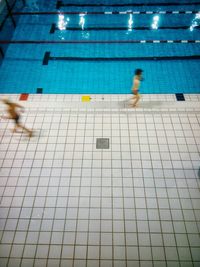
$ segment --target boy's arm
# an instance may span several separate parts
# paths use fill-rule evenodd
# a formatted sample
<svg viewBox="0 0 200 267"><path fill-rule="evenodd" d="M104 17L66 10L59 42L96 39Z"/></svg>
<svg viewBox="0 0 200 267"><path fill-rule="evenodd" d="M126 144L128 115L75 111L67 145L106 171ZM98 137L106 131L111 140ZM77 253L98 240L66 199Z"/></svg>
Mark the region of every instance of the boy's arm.
<svg viewBox="0 0 200 267"><path fill-rule="evenodd" d="M138 90L139 85L139 81L135 78L134 77L133 86L133 90L136 91Z"/></svg>
<svg viewBox="0 0 200 267"><path fill-rule="evenodd" d="M15 109L16 108L20 108L20 112L22 112L23 113L25 109L22 105L15 103L14 104Z"/></svg>
<svg viewBox="0 0 200 267"><path fill-rule="evenodd" d="M19 104L15 103L14 102L14 106L18 108L24 109L24 107Z"/></svg>
<svg viewBox="0 0 200 267"><path fill-rule="evenodd" d="M8 116L1 115L0 117L3 119L12 119L10 118L12 117Z"/></svg>

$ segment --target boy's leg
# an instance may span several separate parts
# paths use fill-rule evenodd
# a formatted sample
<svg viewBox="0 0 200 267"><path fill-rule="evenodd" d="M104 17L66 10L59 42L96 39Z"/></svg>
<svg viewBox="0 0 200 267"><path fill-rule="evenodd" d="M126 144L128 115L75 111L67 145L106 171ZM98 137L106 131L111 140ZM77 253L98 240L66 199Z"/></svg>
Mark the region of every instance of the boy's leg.
<svg viewBox="0 0 200 267"><path fill-rule="evenodd" d="M133 105L133 103L135 99L135 95L134 95L130 98L129 102L130 100L129 105L131 108Z"/></svg>
<svg viewBox="0 0 200 267"><path fill-rule="evenodd" d="M32 131L27 128L24 126L20 124L17 124L18 127L26 131L27 132L28 132L30 138L32 135Z"/></svg>
<svg viewBox="0 0 200 267"><path fill-rule="evenodd" d="M15 125L13 131L13 132L17 132L17 128L19 127L19 118L21 117L17 116L15 117L13 117L13 118Z"/></svg>
<svg viewBox="0 0 200 267"><path fill-rule="evenodd" d="M13 133L17 132L17 129L18 127L16 123L13 130Z"/></svg>
<svg viewBox="0 0 200 267"><path fill-rule="evenodd" d="M136 96L134 93L130 99L131 102L135 100ZM130 103L129 106L132 106L134 104Z"/></svg>
<svg viewBox="0 0 200 267"><path fill-rule="evenodd" d="M140 99L140 97L138 93L136 96L135 94L135 99L136 99L134 103L133 102L133 107L135 107Z"/></svg>

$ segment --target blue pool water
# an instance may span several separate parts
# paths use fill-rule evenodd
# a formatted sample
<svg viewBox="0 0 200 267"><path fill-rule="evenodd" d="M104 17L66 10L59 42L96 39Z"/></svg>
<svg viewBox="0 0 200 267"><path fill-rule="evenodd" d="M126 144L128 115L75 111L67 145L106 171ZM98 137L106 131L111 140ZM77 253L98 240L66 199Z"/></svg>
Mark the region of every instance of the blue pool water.
<svg viewBox="0 0 200 267"><path fill-rule="evenodd" d="M39 15L13 15L17 25L14 30L11 20L7 19L0 33L0 40L34 41L38 43L23 44L0 44L5 56L0 65L0 93L36 93L37 88L42 88L44 93L113 94L125 94L130 92L134 70L141 67L144 71L144 81L141 86L141 93L200 93L200 58L192 59L188 56L200 56L200 43L127 43L128 41L155 40L200 40L200 29L196 26L200 25L200 15L191 13L172 14L171 12L167 14L88 14L84 15L76 14L66 14L62 17L57 14ZM150 11L200 11L200 4L187 5L187 3L193 2L200 3L196 1L182 1L186 5L170 5L179 1L161 0L143 1L144 6L130 6L131 1L93 1L92 3L104 3L104 6L61 6L60 10L56 9L57 0L45 1L27 0L24 7L21 0L17 0L12 12L51 12L55 11L66 12L117 12L138 11L143 12ZM50 52L51 57L47 65L43 65L44 54ZM68 41L68 43L39 43L39 41ZM73 1L63 0L62 3L85 3L88 1ZM107 6L112 3L123 4L125 6ZM1 13L1 22L5 14L5 8ZM160 6L150 5L159 2ZM53 26L55 31L50 32ZM71 43L73 41L79 43Z"/></svg>

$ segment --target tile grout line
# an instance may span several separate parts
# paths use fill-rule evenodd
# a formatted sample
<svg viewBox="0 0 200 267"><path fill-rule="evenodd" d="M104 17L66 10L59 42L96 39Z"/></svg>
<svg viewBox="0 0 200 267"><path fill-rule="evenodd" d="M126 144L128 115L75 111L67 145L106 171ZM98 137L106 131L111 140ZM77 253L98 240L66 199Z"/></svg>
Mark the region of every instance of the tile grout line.
<svg viewBox="0 0 200 267"><path fill-rule="evenodd" d="M178 247L176 235L175 229L173 221L173 217L172 213L169 198L170 200L169 194L167 189L166 191L168 204L169 206L169 208L171 219L170 221L172 222L173 232L174 239L175 243L175 245L177 252L179 266L181 266L181 261L178 249ZM170 117L171 125L172 125L172 129L175 133L175 130L173 124L172 118ZM175 182L176 180L176 179L174 171L174 166L172 166L172 170L174 175ZM167 145L169 149L169 143L167 138L166 142L167 140ZM168 188L166 182L165 180L165 187ZM171 160L172 161L174 160L171 158L171 154L169 155ZM170 148L169 151L171 151Z"/></svg>
<svg viewBox="0 0 200 267"><path fill-rule="evenodd" d="M55 218L57 205L58 202L59 190L60 185L61 181L61 171L60 174L59 180L57 193L56 198L54 214L53 218L54 218L52 223L51 230L51 231L49 230L50 234L51 233L49 242L49 246L48 250L47 255L46 267L48 267L48 263L49 259L51 246L53 246L54 244L52 245L52 237L54 232L53 230ZM51 171L48 184L47 189L44 206L44 210L47 202L48 196L48 195L50 184L51 176L53 169L53 168L51 168ZM53 157L54 159L55 158L56 148L54 151ZM56 145L58 140L58 139L58 135L55 141ZM60 124L62 116L60 116L60 119L59 124ZM53 167L54 161L54 160L53 158L52 166ZM42 226L42 221L41 224L40 231ZM52 123L51 121L51 125L52 127ZM51 132L51 127L50 130Z"/></svg>
<svg viewBox="0 0 200 267"><path fill-rule="evenodd" d="M134 169L132 154L130 154L131 158L131 173L133 184L133 190L134 206L135 206L134 208L135 222L136 226L136 230L137 246L137 251L138 257L139 267L143 267L141 265L141 260L139 246L139 237L138 224L136 210L136 198L134 188L135 188L134 179L133 169ZM135 117L136 121L136 127L138 133L139 131L138 125L137 120L138 122L137 116ZM130 137L130 127L128 128L129 130L129 139ZM138 141L138 145L140 148L140 144ZM131 151L131 147L130 147L130 151ZM129 123L128 124L129 126ZM130 146L130 143L129 145Z"/></svg>
<svg viewBox="0 0 200 267"><path fill-rule="evenodd" d="M64 228L63 233L64 231L62 238L62 244L60 254L62 258L64 244L66 223L67 209L69 204L69 200L70 186L71 181L72 169L70 172L69 184L68 191L68 196L66 205L66 209L64 223ZM66 136L68 136L67 133L68 133L70 118L70 113L68 118L67 125L67 131ZM64 148L64 152L65 152L66 147L67 143L67 138L65 141ZM63 161L64 163L65 153L63 153ZM61 180L63 176L62 172L61 171ZM60 260L59 267L61 267L61 263L62 264ZM58 189L59 192L60 188L60 186ZM62 169L63 167L63 162L62 164ZM62 117L61 118L62 120Z"/></svg>
<svg viewBox="0 0 200 267"><path fill-rule="evenodd" d="M40 246L39 239L40 241L40 235L42 231L41 232L42 224L42 220L44 217L44 213L45 215L44 210L40 219L37 220L40 220L40 224L39 227L36 232L38 233L37 241L36 246L34 258L33 263L33 265L35 265L37 260L38 247ZM40 168L40 172L37 186L37 190L35 194L33 203L32 208L31 216L30 218L29 227L30 229L31 222L33 219L32 218L34 207L35 202L37 198L37 195L39 187L42 171L42 168ZM43 209L45 209L46 197L45 195L45 199ZM50 135L50 129L48 133L48 137L47 141L49 139ZM44 162L45 154L43 156L42 162ZM49 179L48 184L47 188L48 187L50 182L50 177ZM35 150L35 155L36 157L37 150ZM48 244L48 250L49 252L49 248L50 244ZM44 265L47 265L47 257L46 260L46 264ZM43 120L44 122L44 118L43 116ZM51 118L51 122L52 124L52 120ZM46 147L47 149L47 144ZM47 196L47 191L46 194ZM51 127L50 128L51 130Z"/></svg>
<svg viewBox="0 0 200 267"><path fill-rule="evenodd" d="M185 177L188 190L190 198L192 208L193 214L194 212L195 222L196 226L199 231L200 231L197 221L198 221L196 215L193 203L190 190L189 189L187 178L184 172ZM186 234L188 243L188 247L190 252L191 257L193 266L194 266L194 260L192 252L192 248L191 247L189 238L188 234L190 234L187 229L185 220L184 215L183 213L184 222L184 225L186 230ZM190 120L189 119L190 128L192 129L192 133L194 140L196 139L195 138ZM195 140L196 145L197 148L198 146ZM180 202L181 207L182 207L182 203ZM184 130L183 132L184 136L185 136ZM188 148L188 143L187 146ZM183 212L183 208L182 211ZM182 124L181 125L182 127ZM190 158L191 160L191 157Z"/></svg>

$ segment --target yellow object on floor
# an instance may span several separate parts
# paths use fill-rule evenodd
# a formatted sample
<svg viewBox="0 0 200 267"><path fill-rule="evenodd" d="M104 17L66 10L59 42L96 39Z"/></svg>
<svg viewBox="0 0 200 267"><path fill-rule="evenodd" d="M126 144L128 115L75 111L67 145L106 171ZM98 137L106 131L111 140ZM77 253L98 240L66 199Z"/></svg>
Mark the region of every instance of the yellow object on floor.
<svg viewBox="0 0 200 267"><path fill-rule="evenodd" d="M82 96L82 102L89 102L91 100L90 96Z"/></svg>

